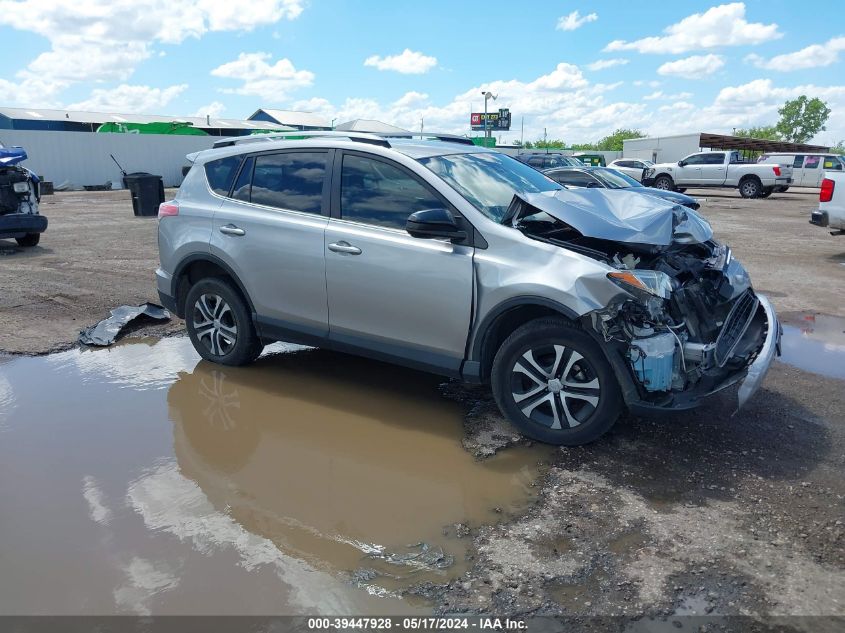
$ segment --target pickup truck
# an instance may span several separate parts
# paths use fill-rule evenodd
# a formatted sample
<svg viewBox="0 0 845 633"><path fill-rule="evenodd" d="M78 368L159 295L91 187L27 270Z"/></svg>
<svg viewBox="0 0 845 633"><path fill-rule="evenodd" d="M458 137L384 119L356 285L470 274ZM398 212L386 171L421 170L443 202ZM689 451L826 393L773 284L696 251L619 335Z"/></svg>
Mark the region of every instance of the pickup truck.
<svg viewBox="0 0 845 633"><path fill-rule="evenodd" d="M819 200L819 209L811 214L810 223L832 229L831 235L845 235L845 172L825 172L821 185Z"/></svg>
<svg viewBox="0 0 845 633"><path fill-rule="evenodd" d="M653 166L653 174L642 182L660 189L681 190L690 187L711 187L738 188L743 198L767 197L778 187L787 187L792 181L792 165L761 164L743 162L738 151L711 151L692 154L675 163L661 163Z"/></svg>

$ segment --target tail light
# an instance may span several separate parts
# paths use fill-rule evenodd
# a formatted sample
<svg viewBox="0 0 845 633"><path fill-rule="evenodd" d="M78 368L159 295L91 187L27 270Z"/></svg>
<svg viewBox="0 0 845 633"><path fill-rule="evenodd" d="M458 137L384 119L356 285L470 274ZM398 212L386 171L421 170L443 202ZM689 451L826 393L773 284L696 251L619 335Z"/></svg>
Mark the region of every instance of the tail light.
<svg viewBox="0 0 845 633"><path fill-rule="evenodd" d="M160 204L158 212L158 217L159 219L170 216L177 216L179 211L179 204L175 201L168 201Z"/></svg>
<svg viewBox="0 0 845 633"><path fill-rule="evenodd" d="M781 170L779 166L774 166L773 169L775 176L781 176Z"/></svg>
<svg viewBox="0 0 845 633"><path fill-rule="evenodd" d="M819 201L822 202L830 202L832 198L835 186L835 182L831 179L824 178L822 182L821 187Z"/></svg>

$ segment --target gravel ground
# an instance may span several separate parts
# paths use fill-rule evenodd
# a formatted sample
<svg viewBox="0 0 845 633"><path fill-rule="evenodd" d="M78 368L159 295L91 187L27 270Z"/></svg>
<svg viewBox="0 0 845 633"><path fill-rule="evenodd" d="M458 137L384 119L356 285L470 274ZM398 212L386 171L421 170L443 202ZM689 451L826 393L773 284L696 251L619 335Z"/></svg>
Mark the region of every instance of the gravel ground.
<svg viewBox="0 0 845 633"><path fill-rule="evenodd" d="M842 381L804 372L776 361L762 389L743 412L732 418L731 392L714 397L708 408L654 420L625 417L609 436L591 446L558 451L535 507L519 520L473 530L473 567L465 576L443 587L421 586L416 591L436 600L438 612L494 612L501 615L558 614L581 616L606 615L736 614L845 615L845 401ZM113 306L156 300L153 272L157 263L155 219L133 217L126 192L56 194L41 206L51 223L39 247L27 250L0 241L5 293L0 298L0 352L37 354L73 346L80 328L105 317ZM769 295L779 312L845 315L845 240L806 222L817 201L815 192L776 194L766 200L744 200L731 191L688 191L705 199L703 212L748 268L757 289ZM470 404L464 447L482 459L513 444L525 443L500 416L487 390L447 383L444 394ZM164 334L182 329L178 320L164 327L146 328L143 333Z"/></svg>

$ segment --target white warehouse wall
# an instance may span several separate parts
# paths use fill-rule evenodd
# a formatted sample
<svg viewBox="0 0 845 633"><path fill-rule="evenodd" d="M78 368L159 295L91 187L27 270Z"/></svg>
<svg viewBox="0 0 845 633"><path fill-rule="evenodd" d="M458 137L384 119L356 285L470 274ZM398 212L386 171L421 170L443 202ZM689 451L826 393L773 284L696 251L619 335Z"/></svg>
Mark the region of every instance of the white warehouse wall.
<svg viewBox="0 0 845 633"><path fill-rule="evenodd" d="M170 187L177 186L182 182L182 167L187 164L186 154L210 148L214 142L226 137L209 136L148 135L27 130L0 130L0 141L6 146L21 146L27 151L28 159L21 164L56 185L68 181L76 185L102 185L111 180L116 188L122 187L122 174L110 157L111 153L127 172L147 172L163 176L164 186Z"/></svg>

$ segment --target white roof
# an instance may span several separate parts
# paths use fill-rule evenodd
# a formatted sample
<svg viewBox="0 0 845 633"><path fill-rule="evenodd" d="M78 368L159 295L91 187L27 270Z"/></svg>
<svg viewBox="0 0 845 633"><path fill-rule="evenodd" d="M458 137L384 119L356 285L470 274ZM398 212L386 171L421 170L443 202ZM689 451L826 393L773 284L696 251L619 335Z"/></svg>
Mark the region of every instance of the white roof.
<svg viewBox="0 0 845 633"><path fill-rule="evenodd" d="M123 123L183 122L192 123L194 127L203 128L273 130L294 130L286 126L270 122L209 117L136 114L105 113L89 111L78 111L51 109L14 108L0 107L0 115L17 120L62 121L99 125L106 122Z"/></svg>
<svg viewBox="0 0 845 633"><path fill-rule="evenodd" d="M410 134L410 131L376 120L364 119L355 119L336 126L334 130L343 131L352 131L378 133L403 133Z"/></svg>
<svg viewBox="0 0 845 633"><path fill-rule="evenodd" d="M249 119L253 119L259 112L263 112L271 117L283 125L330 128L331 126L330 122L321 115L311 112L283 110L279 109L275 109L259 108Z"/></svg>

